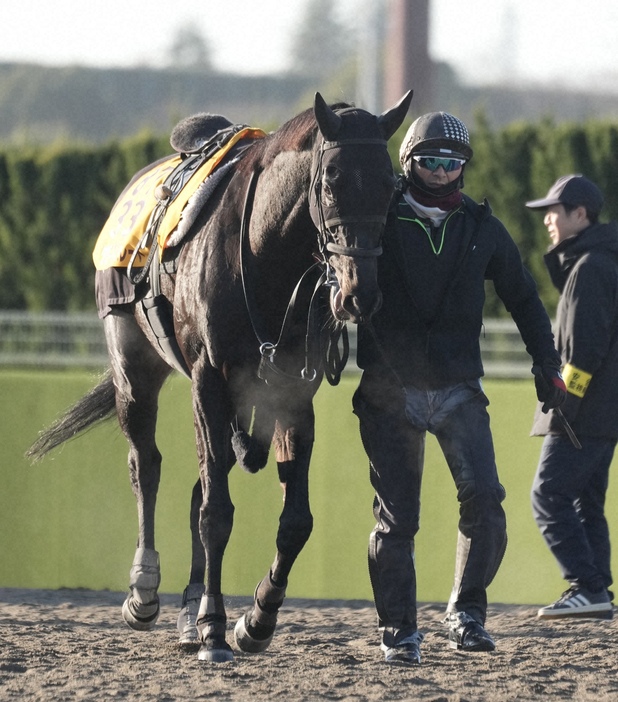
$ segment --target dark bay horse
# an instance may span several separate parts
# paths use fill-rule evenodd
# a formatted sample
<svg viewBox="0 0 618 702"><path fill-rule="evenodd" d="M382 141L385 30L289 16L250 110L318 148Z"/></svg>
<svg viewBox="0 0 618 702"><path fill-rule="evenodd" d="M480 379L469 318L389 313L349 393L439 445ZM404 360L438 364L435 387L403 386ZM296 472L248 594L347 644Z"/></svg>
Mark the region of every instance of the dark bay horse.
<svg viewBox="0 0 618 702"><path fill-rule="evenodd" d="M191 573L179 622L184 641L200 644L199 660L218 662L233 661L233 652L226 640L226 615L221 587L222 561L232 528L234 509L228 487L228 475L235 462L253 472L264 466L272 443L284 492L274 562L255 590L254 605L236 624L235 639L240 651L263 652L271 641L292 566L313 529L308 496L308 472L314 437L313 398L325 373L324 339L333 328L369 319L381 303L375 264L395 180L386 143L403 121L412 98L409 92L396 106L378 116L351 106L328 106L318 93L313 106L275 131L251 144L202 210L179 254L176 272L160 276L161 292L172 304L174 331L190 375L200 478L192 494L191 525L193 540ZM139 526L138 543L130 575L130 592L122 608L125 621L136 630L152 630L159 613L160 565L154 537L155 506L162 460L155 439L159 391L172 368L159 349L140 303L112 310L103 320L111 367L104 380L40 436L28 453L35 460L95 422L116 415L129 444L130 477L138 508Z"/></svg>

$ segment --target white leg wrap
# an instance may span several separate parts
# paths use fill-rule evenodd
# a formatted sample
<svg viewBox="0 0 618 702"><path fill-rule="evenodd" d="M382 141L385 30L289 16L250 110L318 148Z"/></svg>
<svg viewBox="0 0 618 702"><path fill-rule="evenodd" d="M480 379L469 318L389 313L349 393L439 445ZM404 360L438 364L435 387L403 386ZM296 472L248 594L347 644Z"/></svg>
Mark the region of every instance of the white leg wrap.
<svg viewBox="0 0 618 702"><path fill-rule="evenodd" d="M159 555L156 550L150 549L138 548L135 553L132 567L130 573L130 586L134 599L143 604L147 604L156 599L158 589L160 582L160 574Z"/></svg>

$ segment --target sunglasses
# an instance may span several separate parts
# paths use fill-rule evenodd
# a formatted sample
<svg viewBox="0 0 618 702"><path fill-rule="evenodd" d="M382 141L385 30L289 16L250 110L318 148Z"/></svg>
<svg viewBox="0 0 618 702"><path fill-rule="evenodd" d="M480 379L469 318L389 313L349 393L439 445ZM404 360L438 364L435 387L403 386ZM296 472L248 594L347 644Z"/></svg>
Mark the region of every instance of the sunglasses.
<svg viewBox="0 0 618 702"><path fill-rule="evenodd" d="M443 168L445 172L451 172L462 168L466 161L464 159L435 157L431 156L426 157L424 156L413 156L414 160L423 168L432 171L436 171L439 167Z"/></svg>

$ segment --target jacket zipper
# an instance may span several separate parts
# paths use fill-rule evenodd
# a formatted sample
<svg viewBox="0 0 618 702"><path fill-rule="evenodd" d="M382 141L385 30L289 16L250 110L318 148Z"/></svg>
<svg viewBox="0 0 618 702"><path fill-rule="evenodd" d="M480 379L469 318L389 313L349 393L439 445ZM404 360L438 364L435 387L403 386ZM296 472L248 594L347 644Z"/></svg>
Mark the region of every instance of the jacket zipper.
<svg viewBox="0 0 618 702"><path fill-rule="evenodd" d="M429 230L421 219L398 216L399 221L400 220L416 223L421 227L426 234L433 252L435 255L439 255L443 248L445 237L446 226L450 218L459 210L454 210L447 215L441 224L439 231L440 231L441 235L439 246L437 250L431 235L431 227Z"/></svg>

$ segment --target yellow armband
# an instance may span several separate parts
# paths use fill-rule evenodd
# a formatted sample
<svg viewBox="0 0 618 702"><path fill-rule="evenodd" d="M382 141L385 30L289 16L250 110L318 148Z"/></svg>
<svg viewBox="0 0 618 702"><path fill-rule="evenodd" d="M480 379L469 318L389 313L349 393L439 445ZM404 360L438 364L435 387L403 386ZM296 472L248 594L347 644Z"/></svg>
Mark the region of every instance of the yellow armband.
<svg viewBox="0 0 618 702"><path fill-rule="evenodd" d="M563 369L563 378L568 392L577 396L578 397L583 398L588 388L592 375L570 364L566 364Z"/></svg>

